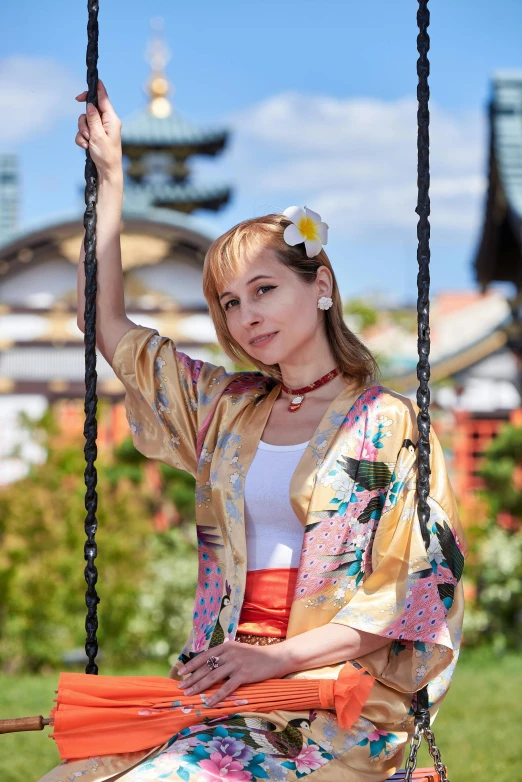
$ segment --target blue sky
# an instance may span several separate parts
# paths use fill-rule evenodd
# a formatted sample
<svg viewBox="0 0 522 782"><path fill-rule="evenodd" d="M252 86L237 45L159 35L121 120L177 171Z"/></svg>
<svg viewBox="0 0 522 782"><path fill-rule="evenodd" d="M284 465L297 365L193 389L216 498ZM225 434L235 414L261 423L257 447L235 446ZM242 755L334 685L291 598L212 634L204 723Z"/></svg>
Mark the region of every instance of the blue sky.
<svg viewBox="0 0 522 782"><path fill-rule="evenodd" d="M175 88L173 104L183 115L198 122L231 127L231 143L219 158L194 164L194 175L207 181L229 182L236 188L232 203L219 213L199 213L220 231L245 218L299 204L314 208L330 226L328 249L344 296L385 294L402 301L416 297L416 2L412 0L374 0L371 4L344 0L261 0L192 0L183 4L158 0L100 0L100 72L117 111L123 119L145 103L143 88L150 71L144 55L151 36L150 19L163 16L171 58L166 71ZM516 0L439 0L431 3L432 215L432 290L475 288L471 264L481 223L485 183L487 132L485 113L494 70L521 68L522 2ZM23 194L22 219L24 223L82 205L83 153L73 144L79 110L74 97L85 85L86 3L60 0L47 4L21 0L3 8L0 35L0 150L20 153Z"/></svg>

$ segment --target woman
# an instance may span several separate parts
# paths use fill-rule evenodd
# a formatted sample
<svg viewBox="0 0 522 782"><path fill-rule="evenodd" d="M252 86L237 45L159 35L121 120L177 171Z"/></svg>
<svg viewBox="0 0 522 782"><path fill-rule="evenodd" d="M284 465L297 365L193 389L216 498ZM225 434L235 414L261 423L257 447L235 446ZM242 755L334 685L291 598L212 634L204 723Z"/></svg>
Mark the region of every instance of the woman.
<svg viewBox="0 0 522 782"><path fill-rule="evenodd" d="M284 677L336 678L346 660L376 678L356 725L347 731L339 728L334 711L239 713L215 723L202 723L150 751L67 762L45 775L45 782L74 779L177 780L294 780L314 772L316 780L356 782L385 780L401 766L412 731L416 692L428 683L432 720L448 689L458 655L463 614L462 569L467 550L440 444L431 432L430 546L424 546L417 515L416 482L417 407L408 398L378 384L375 359L344 324L340 294L324 248L327 226L312 212L292 207L282 215L269 215L240 223L214 242L204 259L204 291L221 346L237 362L254 364L259 371L232 372L188 357L155 330L132 323L125 314L119 240L122 187L120 124L100 81L99 107L80 117L76 144L89 149L99 172L97 345L126 387L126 407L135 447L147 456L189 471L196 479L199 574L191 634L170 675L195 695L218 683L212 706L243 684ZM78 324L82 330L84 271L79 263ZM316 228L315 239L305 233Z"/></svg>

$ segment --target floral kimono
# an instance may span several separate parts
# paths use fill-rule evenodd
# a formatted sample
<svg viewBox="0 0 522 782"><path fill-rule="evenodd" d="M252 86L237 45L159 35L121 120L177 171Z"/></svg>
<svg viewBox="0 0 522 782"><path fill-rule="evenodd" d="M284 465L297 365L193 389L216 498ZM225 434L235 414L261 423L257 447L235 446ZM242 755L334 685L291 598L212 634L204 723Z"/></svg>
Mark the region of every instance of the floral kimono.
<svg viewBox="0 0 522 782"><path fill-rule="evenodd" d="M169 742L150 751L64 762L43 778L47 782L99 782L116 778L131 782L197 782L215 780L290 782L313 773L316 782L376 782L387 779L402 765L405 749L414 729L413 715L417 691L427 684L432 721L448 689L458 657L464 606L461 576L467 549L441 447L435 433L431 432L430 543L426 551L418 521L416 487L417 406L406 397L378 384L357 394L347 386L329 406L301 458L290 482L290 502L305 531L287 633L288 638L333 621L390 640L385 646L356 660L376 678L360 718L349 731L339 728L334 711L316 709L302 712L239 713L212 723L207 720L172 737ZM235 637L244 595L247 570L244 495L245 478L281 386L261 372L234 372L188 357L154 329L138 326L125 334L116 348L112 367L125 386L127 416L136 448L146 456L188 471L195 477L199 572L192 631L175 666L177 671L190 656ZM289 677L337 678L341 664L293 673Z"/></svg>

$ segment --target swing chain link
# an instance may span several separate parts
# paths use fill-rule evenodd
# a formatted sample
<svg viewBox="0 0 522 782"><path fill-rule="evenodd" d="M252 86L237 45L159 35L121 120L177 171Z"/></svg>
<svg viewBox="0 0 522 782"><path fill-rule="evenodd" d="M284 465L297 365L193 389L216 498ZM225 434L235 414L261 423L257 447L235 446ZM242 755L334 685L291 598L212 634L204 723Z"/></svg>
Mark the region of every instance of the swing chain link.
<svg viewBox="0 0 522 782"><path fill-rule="evenodd" d="M422 730L420 725L416 723L414 733L411 740L410 750L406 766L405 782L411 782L413 772L415 771L417 764L417 754L422 742Z"/></svg>
<svg viewBox="0 0 522 782"><path fill-rule="evenodd" d="M411 740L409 755L405 767L405 782L411 782L413 773L417 766L417 759L418 751L422 743L422 737L427 740L429 752L434 762L434 766L439 778L439 782L449 782L446 768L442 762L440 751L435 742L435 737L433 732L428 725L416 724L414 733Z"/></svg>
<svg viewBox="0 0 522 782"><path fill-rule="evenodd" d="M446 768L442 762L440 752L435 742L435 737L433 732L430 727L424 727L423 734L427 742L430 754L434 762L434 767L438 774L440 782L449 782L446 771Z"/></svg>

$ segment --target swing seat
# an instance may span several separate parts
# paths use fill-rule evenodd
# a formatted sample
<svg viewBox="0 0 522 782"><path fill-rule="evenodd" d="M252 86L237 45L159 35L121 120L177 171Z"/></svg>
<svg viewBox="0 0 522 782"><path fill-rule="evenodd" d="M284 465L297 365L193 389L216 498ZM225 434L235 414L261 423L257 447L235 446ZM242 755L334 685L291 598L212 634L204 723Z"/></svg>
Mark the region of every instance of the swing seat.
<svg viewBox="0 0 522 782"><path fill-rule="evenodd" d="M434 768L417 768L413 773L411 778L416 782L439 782L439 777ZM406 771L402 769L395 773L392 777L388 778L387 782L403 782L406 776Z"/></svg>

